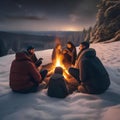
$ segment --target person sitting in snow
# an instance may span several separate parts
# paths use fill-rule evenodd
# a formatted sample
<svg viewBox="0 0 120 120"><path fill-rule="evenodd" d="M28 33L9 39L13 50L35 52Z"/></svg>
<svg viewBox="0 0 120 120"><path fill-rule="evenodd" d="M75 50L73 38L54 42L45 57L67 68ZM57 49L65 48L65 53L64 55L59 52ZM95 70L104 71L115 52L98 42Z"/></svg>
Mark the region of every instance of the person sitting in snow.
<svg viewBox="0 0 120 120"><path fill-rule="evenodd" d="M52 97L61 98L65 98L68 94L68 89L66 84L65 79L63 75L63 69L60 67L56 67L54 73L50 79L48 85L48 91L47 92L48 96Z"/></svg>
<svg viewBox="0 0 120 120"><path fill-rule="evenodd" d="M69 41L69 43L68 41L66 46L67 54L68 54L70 58L69 57L69 61L73 66L75 63L77 55L76 48L73 43Z"/></svg>
<svg viewBox="0 0 120 120"><path fill-rule="evenodd" d="M96 51L94 49L90 48L89 47L89 43L87 42L82 42L79 47L80 51L77 58L75 65L73 68L69 68L69 72L72 76L76 78L80 84L78 87L78 91L83 93L94 94L99 94L105 92L108 88L110 84L110 81L109 76L106 70L103 65L99 59L96 55Z"/></svg>
<svg viewBox="0 0 120 120"><path fill-rule="evenodd" d="M38 90L43 89L41 88L45 87L45 83L43 81L47 74L47 70L44 70L39 72L39 71L36 67L32 60L30 58L26 53L27 52L18 52L17 54L16 52L15 60L12 62L10 70L10 74L9 78L10 80L9 85L10 83L10 87L14 92L25 93L36 92Z"/></svg>
<svg viewBox="0 0 120 120"><path fill-rule="evenodd" d="M42 63L43 58L39 58L38 60L35 54L35 48L32 46L28 46L27 51L27 55L31 58L34 63L35 63L36 67L39 67Z"/></svg>

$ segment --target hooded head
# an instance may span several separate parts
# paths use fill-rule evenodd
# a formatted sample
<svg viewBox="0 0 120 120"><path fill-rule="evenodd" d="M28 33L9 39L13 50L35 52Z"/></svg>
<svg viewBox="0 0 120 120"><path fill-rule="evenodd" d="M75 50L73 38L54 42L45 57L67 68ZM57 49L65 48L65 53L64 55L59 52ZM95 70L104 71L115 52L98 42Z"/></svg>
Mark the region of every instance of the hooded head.
<svg viewBox="0 0 120 120"><path fill-rule="evenodd" d="M63 74L63 69L60 67L56 67L54 73L61 74Z"/></svg>
<svg viewBox="0 0 120 120"><path fill-rule="evenodd" d="M96 52L93 48L89 48L89 49L84 50L81 54L82 59L84 57L88 58L95 57L96 56Z"/></svg>
<svg viewBox="0 0 120 120"><path fill-rule="evenodd" d="M29 56L28 56L26 51L21 51L23 52L17 52L16 55L16 60L31 60Z"/></svg>

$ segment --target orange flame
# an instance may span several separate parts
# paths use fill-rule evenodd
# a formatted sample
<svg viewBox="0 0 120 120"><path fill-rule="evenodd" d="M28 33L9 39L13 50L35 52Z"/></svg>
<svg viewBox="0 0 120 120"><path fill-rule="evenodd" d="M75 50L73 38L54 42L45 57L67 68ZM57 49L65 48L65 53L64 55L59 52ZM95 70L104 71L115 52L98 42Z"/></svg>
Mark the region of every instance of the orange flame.
<svg viewBox="0 0 120 120"><path fill-rule="evenodd" d="M63 75L65 78L66 79L67 79L69 74L67 70L61 61L62 58L61 57L57 57L55 65L55 67L62 67L63 71Z"/></svg>
<svg viewBox="0 0 120 120"><path fill-rule="evenodd" d="M61 62L59 61L61 61L59 57L56 61L55 67L61 67Z"/></svg>

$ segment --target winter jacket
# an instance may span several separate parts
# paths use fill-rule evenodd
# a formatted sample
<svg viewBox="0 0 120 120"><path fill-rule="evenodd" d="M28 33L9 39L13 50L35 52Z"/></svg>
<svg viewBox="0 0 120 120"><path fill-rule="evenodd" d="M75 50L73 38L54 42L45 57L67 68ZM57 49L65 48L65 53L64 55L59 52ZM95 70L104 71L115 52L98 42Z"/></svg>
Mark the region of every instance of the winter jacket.
<svg viewBox="0 0 120 120"><path fill-rule="evenodd" d="M53 75L50 79L48 85L48 96L53 97L59 98L63 98L67 96L68 94L68 90L66 86L66 84L64 78L61 74L57 74L57 73Z"/></svg>
<svg viewBox="0 0 120 120"><path fill-rule="evenodd" d="M76 48L74 47L70 49L71 48L67 48L67 50L71 53L70 57L71 55L70 61L72 62L70 63L74 65L76 60L77 55Z"/></svg>
<svg viewBox="0 0 120 120"><path fill-rule="evenodd" d="M31 59L35 64L38 60L35 54L32 54L28 52L25 53L31 58Z"/></svg>
<svg viewBox="0 0 120 120"><path fill-rule="evenodd" d="M74 66L77 56L76 48L74 48L72 52L72 63Z"/></svg>
<svg viewBox="0 0 120 120"><path fill-rule="evenodd" d="M71 65L71 57L68 53L64 53L62 58L62 62L66 68L69 68Z"/></svg>
<svg viewBox="0 0 120 120"><path fill-rule="evenodd" d="M23 52L19 53L16 53L16 57L14 61L12 63L10 71L10 86L12 90L19 91L29 89L35 85L36 85L42 82L41 77L41 76L35 65L29 57Z"/></svg>
<svg viewBox="0 0 120 120"><path fill-rule="evenodd" d="M82 83L82 85L86 90L89 93L102 93L109 87L110 83L109 75L108 74L106 70L101 62L97 56L96 58L96 53L94 49L90 48L91 49L87 49L82 52L79 59L80 60L79 63L79 68L80 76L79 76Z"/></svg>

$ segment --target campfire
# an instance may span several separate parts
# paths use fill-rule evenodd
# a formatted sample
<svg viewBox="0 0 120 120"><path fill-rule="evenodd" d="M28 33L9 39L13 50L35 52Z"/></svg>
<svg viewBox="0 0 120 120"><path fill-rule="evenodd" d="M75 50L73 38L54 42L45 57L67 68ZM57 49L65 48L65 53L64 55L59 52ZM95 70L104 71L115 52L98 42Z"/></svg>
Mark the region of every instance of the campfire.
<svg viewBox="0 0 120 120"><path fill-rule="evenodd" d="M61 67L63 70L63 75L65 79L69 82L70 75L67 69L63 63L62 64L62 60L61 56L58 56L57 58L51 66L50 64L50 68L48 65L47 69L49 69L48 72L48 76L51 76L53 74L56 67Z"/></svg>
<svg viewBox="0 0 120 120"><path fill-rule="evenodd" d="M59 55L56 60L55 59L54 63L51 63L44 66L44 68L48 70L48 74L45 81L48 83L49 80L51 75L53 74L56 67L62 67L63 71L63 75L67 82L68 87L70 91L71 94L75 89L76 91L78 84L78 83L68 72L67 68L68 69L69 68L65 67L66 66L62 63L62 59Z"/></svg>
<svg viewBox="0 0 120 120"><path fill-rule="evenodd" d="M61 57L57 57L56 62L53 66L54 70L56 67L62 67L63 71L63 76L64 76L67 81L69 77L70 76L68 72L68 71L64 65L61 60Z"/></svg>

